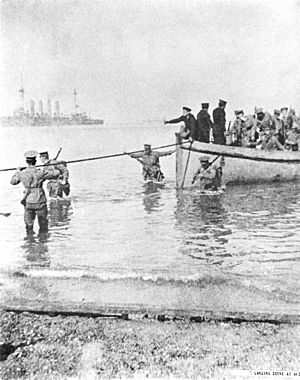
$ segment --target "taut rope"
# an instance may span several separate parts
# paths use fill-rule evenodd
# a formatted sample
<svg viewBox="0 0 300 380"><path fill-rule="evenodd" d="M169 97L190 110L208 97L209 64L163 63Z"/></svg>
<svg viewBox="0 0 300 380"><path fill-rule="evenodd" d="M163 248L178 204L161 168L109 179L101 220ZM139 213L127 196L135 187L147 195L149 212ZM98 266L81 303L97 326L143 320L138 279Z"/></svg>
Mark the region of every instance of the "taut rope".
<svg viewBox="0 0 300 380"><path fill-rule="evenodd" d="M126 152L108 155L94 157L88 158L79 159L67 161L58 161L58 163L66 163L68 164L82 162L97 160L110 158L119 157L131 154L143 152L145 150L137 150L139 151ZM173 143L175 144L170 144L156 147L151 149L154 150L161 149L178 145L182 145L182 143ZM16 167L12 168L0 169L0 172L10 171L19 169ZM54 165L50 163L49 164L41 165L37 165L34 167L42 167L50 165ZM22 167L22 169L24 168L26 167Z"/></svg>

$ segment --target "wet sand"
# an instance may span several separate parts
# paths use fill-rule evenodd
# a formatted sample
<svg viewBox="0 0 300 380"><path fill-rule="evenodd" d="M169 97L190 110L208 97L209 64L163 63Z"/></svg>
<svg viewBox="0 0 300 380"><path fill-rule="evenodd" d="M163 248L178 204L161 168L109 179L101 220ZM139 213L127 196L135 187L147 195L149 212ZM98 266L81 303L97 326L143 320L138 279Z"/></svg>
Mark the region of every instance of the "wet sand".
<svg viewBox="0 0 300 380"><path fill-rule="evenodd" d="M1 341L12 344L14 351L4 360L0 361L0 379L65 379L136 378L175 378L228 379L251 378L254 372L240 372L241 370L262 371L298 371L300 326L295 324L211 322L193 323L186 319L161 322L151 318L137 317L128 321L114 318L92 318L72 316L58 316L38 315L27 313L1 312L0 321Z"/></svg>

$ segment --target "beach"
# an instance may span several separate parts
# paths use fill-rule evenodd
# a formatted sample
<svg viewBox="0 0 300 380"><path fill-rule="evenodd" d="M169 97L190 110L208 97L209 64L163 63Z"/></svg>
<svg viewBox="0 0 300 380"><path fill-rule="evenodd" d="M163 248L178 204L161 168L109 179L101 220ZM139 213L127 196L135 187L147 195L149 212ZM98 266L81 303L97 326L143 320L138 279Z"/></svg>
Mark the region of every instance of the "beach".
<svg viewBox="0 0 300 380"><path fill-rule="evenodd" d="M250 322L237 323L212 321L206 321L199 323L184 319L159 321L153 318L142 316L136 316L127 320L115 318L93 318L73 316L53 316L24 313L2 312L0 318L1 341L12 344L15 350L6 359L0 362L0 379L75 379L148 378L181 378L222 379L255 378L255 373L271 371L289 371L293 373L298 370L300 327L296 324L278 324ZM275 378L285 378L280 375ZM258 375L257 378L265 378Z"/></svg>

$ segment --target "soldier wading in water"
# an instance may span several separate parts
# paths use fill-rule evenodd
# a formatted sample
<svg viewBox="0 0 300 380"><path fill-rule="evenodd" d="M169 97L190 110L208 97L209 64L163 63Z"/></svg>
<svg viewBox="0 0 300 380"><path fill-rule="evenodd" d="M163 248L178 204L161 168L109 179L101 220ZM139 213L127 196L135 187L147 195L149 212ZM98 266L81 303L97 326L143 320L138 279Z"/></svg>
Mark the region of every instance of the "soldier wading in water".
<svg viewBox="0 0 300 380"><path fill-rule="evenodd" d="M209 162L209 157L205 155L200 157L199 160L201 164L200 168L196 172L193 177L192 184L199 180L200 190L213 190L213 191L217 190L221 187L222 171L222 166L224 166L224 159L221 159L221 162L219 166L213 165Z"/></svg>
<svg viewBox="0 0 300 380"><path fill-rule="evenodd" d="M32 235L35 218L37 215L40 230L39 232L48 232L48 217L47 202L43 186L44 181L58 178L59 174L59 171L50 166L43 168L35 168L37 155L38 157L38 152L33 151L29 151L24 154L28 166L24 169L19 168L13 176L10 182L13 185L18 185L21 181L25 188L24 195L20 203L24 206L24 217L27 233Z"/></svg>
<svg viewBox="0 0 300 380"><path fill-rule="evenodd" d="M40 159L46 167L52 166L52 170L55 169L59 171L59 176L57 179L49 181L47 184L47 187L50 197L57 197L62 198L64 193L67 197L70 192L70 185L68 181L69 179L69 172L66 165L65 161L58 161L55 159L50 159L47 151L40 153Z"/></svg>
<svg viewBox="0 0 300 380"><path fill-rule="evenodd" d="M163 181L164 176L160 169L160 165L159 160L160 157L169 155L173 154L176 150L165 151L167 152L151 151L151 145L147 144L144 144L144 152L128 154L132 157L136 159L142 163L143 167L143 176L144 180L155 180L159 182Z"/></svg>

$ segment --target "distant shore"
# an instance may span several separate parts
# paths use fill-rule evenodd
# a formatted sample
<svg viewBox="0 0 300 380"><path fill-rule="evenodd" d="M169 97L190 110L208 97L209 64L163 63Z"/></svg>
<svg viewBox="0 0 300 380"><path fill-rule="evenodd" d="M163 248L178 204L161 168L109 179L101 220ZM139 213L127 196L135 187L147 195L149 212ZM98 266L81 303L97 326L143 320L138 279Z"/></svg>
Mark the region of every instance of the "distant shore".
<svg viewBox="0 0 300 380"><path fill-rule="evenodd" d="M2 344L0 367L0 379L65 379L136 378L191 378L236 379L241 378L240 370L247 370L242 378L250 378L250 371L298 371L300 326L295 324L276 324L253 322L232 323L218 322L193 323L185 319L161 322L154 319L136 317L132 320L124 320L113 318L92 318L72 316L60 316L37 315L30 313L0 312L0 340ZM12 351L5 359L4 344Z"/></svg>

